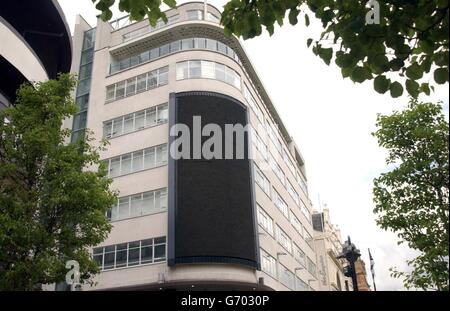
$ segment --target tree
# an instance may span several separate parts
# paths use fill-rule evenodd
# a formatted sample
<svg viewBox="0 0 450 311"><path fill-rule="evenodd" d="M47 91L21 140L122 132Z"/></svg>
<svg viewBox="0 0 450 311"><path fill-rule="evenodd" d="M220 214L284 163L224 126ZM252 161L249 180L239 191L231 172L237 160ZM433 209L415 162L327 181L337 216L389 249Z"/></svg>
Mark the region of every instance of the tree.
<svg viewBox="0 0 450 311"><path fill-rule="evenodd" d="M374 201L376 205L374 211L378 216L377 223L384 229L398 233L402 243L406 242L410 248L420 251L420 255L407 263L414 269L411 273L401 272L394 269L392 276L404 278L404 283L407 288L449 290L449 130L449 125L442 113L442 108L441 104L425 103L420 103L412 99L404 111L396 112L388 116L379 115L377 121L377 131L373 134L378 140L380 145L388 150L387 164L394 167L391 171L382 174L374 180Z"/></svg>
<svg viewBox="0 0 450 311"><path fill-rule="evenodd" d="M105 239L111 227L105 216L106 210L116 202L116 194L108 189L112 180L106 179L106 170L99 160L99 151L105 147L104 143L95 148L90 145L92 141L90 133L86 133L86 139L69 144L65 143L70 135L71 130L61 129L62 121L76 112L77 108L71 97L71 93L76 81L71 75L63 74L56 80L38 83L34 85L24 84L18 91L15 106L0 112L0 127L0 290L28 290L39 289L41 284L48 284L64 281L67 270L65 266L67 260L77 260L80 266L80 282L88 282L89 278L99 270L86 248L96 245ZM85 168L100 165L99 171Z"/></svg>
<svg viewBox="0 0 450 311"><path fill-rule="evenodd" d="M389 91L393 98L403 95L405 87L410 96L416 98L422 93L429 95L435 84L445 84L449 79L449 0L438 0L434 1L424 0L351 0L231 0L225 5L221 21L227 35L235 34L246 39L261 35L263 25L272 36L276 23L282 27L287 11L290 24L297 25L299 15L303 15L307 27L310 23L309 14L313 14L321 22L324 29L319 38L307 40L307 46L329 66L334 55L336 65L340 67L344 78L348 77L357 84L369 80L373 80L374 89L381 94ZM120 10L129 12L132 20L141 20L148 16L150 24L154 26L159 18L167 22L165 14L160 10L162 0L135 1L131 0L118 0ZM100 11L104 21L112 18L111 7L116 0L92 0ZM164 0L163 2L171 7L176 7L176 0Z"/></svg>

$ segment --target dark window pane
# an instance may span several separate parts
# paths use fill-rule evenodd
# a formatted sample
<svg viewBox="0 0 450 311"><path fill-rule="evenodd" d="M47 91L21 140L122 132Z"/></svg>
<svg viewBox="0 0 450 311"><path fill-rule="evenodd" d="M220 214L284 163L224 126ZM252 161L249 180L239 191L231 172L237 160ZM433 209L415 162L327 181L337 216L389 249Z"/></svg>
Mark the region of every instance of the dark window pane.
<svg viewBox="0 0 450 311"><path fill-rule="evenodd" d="M127 251L125 247L125 250L117 251L116 256L116 267L125 267L127 262Z"/></svg>
<svg viewBox="0 0 450 311"><path fill-rule="evenodd" d="M105 253L104 264L104 269L110 269L114 268L114 265L115 253L113 252L109 253Z"/></svg>
<svg viewBox="0 0 450 311"><path fill-rule="evenodd" d="M165 259L165 249L166 247L164 243L163 245L159 245L155 246L155 262L160 261L166 260Z"/></svg>
<svg viewBox="0 0 450 311"><path fill-rule="evenodd" d="M154 239L155 244L165 243L166 241L166 237L159 237Z"/></svg>
<svg viewBox="0 0 450 311"><path fill-rule="evenodd" d="M138 241L133 241L135 242L130 242L129 244L129 248L134 248L138 247L136 248L140 247L140 242Z"/></svg>
<svg viewBox="0 0 450 311"><path fill-rule="evenodd" d="M152 246L141 247L141 263L147 263L152 262Z"/></svg>
<svg viewBox="0 0 450 311"><path fill-rule="evenodd" d="M98 254L100 255L94 255L93 257L94 261L98 264L99 267L102 267L103 261L103 254Z"/></svg>
<svg viewBox="0 0 450 311"><path fill-rule="evenodd" d="M145 240L142 240L142 246L148 246L153 244L153 239L149 239Z"/></svg>
<svg viewBox="0 0 450 311"><path fill-rule="evenodd" d="M135 248L133 249L129 249L128 256L128 266L136 265L139 264L139 258L140 250L139 248Z"/></svg>

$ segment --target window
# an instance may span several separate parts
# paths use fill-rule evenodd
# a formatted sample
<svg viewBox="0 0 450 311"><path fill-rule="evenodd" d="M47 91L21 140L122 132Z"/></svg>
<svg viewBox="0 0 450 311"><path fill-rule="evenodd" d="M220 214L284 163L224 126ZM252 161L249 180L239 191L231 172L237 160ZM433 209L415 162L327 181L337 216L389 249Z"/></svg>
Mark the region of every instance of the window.
<svg viewBox="0 0 450 311"><path fill-rule="evenodd" d="M300 198L299 203L300 203L299 206L301 211L304 215L308 221L309 222L311 223L311 214L302 200Z"/></svg>
<svg viewBox="0 0 450 311"><path fill-rule="evenodd" d="M202 20L203 18L203 11L201 10L188 10L187 13L187 19L190 20Z"/></svg>
<svg viewBox="0 0 450 311"><path fill-rule="evenodd" d="M278 178L282 184L283 185L285 185L286 181L285 179L285 175L283 171L276 161L272 154L269 151L268 156L268 161L271 168L274 173Z"/></svg>
<svg viewBox="0 0 450 311"><path fill-rule="evenodd" d="M275 189L273 187L273 192L272 190L273 196L273 200L275 205L282 214L288 219L289 219L289 209L287 204L286 203Z"/></svg>
<svg viewBox="0 0 450 311"><path fill-rule="evenodd" d="M108 220L113 221L121 220L141 216L149 215L163 212L167 210L167 188L161 189L135 194L119 198L116 205L113 206L107 214Z"/></svg>
<svg viewBox="0 0 450 311"><path fill-rule="evenodd" d="M292 211L290 211L290 218L291 224L298 233L303 237L303 229L302 225L300 221Z"/></svg>
<svg viewBox="0 0 450 311"><path fill-rule="evenodd" d="M269 181L265 175L262 172L256 165L254 165L255 169L255 181L268 196L271 197L271 186Z"/></svg>
<svg viewBox="0 0 450 311"><path fill-rule="evenodd" d="M118 244L116 245L93 248L93 258L97 263L101 270L106 270L118 268L127 267L143 264L162 262L166 260L166 237L158 237L144 240Z"/></svg>
<svg viewBox="0 0 450 311"><path fill-rule="evenodd" d="M296 261L302 265L304 267L306 267L306 256L304 252L294 243L293 244L293 255Z"/></svg>
<svg viewBox="0 0 450 311"><path fill-rule="evenodd" d="M276 149L280 154L281 156L282 152L282 145L280 139L278 139L278 136L276 131L273 124L272 126L270 122L266 122L266 129L269 137L273 143Z"/></svg>
<svg viewBox="0 0 450 311"><path fill-rule="evenodd" d="M266 144L263 141L254 128L252 128L251 133L251 135L252 141L256 148L261 154L264 160L268 158L268 152Z"/></svg>
<svg viewBox="0 0 450 311"><path fill-rule="evenodd" d="M177 63L177 80L199 78L207 78L219 80L231 85L239 89L241 88L241 78L239 74L229 67L225 66L225 65L209 61L195 60L186 61Z"/></svg>
<svg viewBox="0 0 450 311"><path fill-rule="evenodd" d="M286 165L294 176L296 175L296 172L294 164L290 157L290 156L289 152L284 149L283 150L283 158Z"/></svg>
<svg viewBox="0 0 450 311"><path fill-rule="evenodd" d="M266 252L262 249L260 249L261 263L261 270L271 276L275 278L276 278L277 272L277 266L276 268L277 263L274 257L271 256Z"/></svg>
<svg viewBox="0 0 450 311"><path fill-rule="evenodd" d="M111 120L104 122L103 131L103 138L109 139L125 134L140 130L148 127L162 124L167 122L168 118L168 104L163 104L158 106L149 108L145 110L140 111L130 114Z"/></svg>
<svg viewBox="0 0 450 311"><path fill-rule="evenodd" d="M257 212L258 218L258 222L261 227L268 233L273 236L273 221L271 217L258 205Z"/></svg>
<svg viewBox="0 0 450 311"><path fill-rule="evenodd" d="M290 253L292 253L292 244L291 240L287 234L278 226L276 226L276 238L278 242L284 249Z"/></svg>
<svg viewBox="0 0 450 311"><path fill-rule="evenodd" d="M126 97L134 95L137 93L167 84L168 82L168 67L166 66L138 76L130 78L124 81L122 81L106 87L106 103Z"/></svg>
<svg viewBox="0 0 450 311"><path fill-rule="evenodd" d="M300 198L298 194L295 190L291 183L290 183L288 179L287 184L287 188L288 192L294 201L299 207L300 204Z"/></svg>
<svg viewBox="0 0 450 311"><path fill-rule="evenodd" d="M241 63L233 49L223 43L212 39L202 38L187 38L185 39L177 40L148 50L121 60L111 59L110 74L123 70L148 62L167 55L175 53L181 50L204 49L210 50L221 53L231 58L237 62Z"/></svg>
<svg viewBox="0 0 450 311"><path fill-rule="evenodd" d="M144 150L136 151L135 152L119 156L106 160L105 161L108 167L109 177L113 178L116 177L131 173L134 173L139 171L153 168L167 164L167 145L162 145L160 146L152 147ZM144 162L143 167L141 166L142 160L142 155L144 158ZM135 160L137 163L133 164Z"/></svg>
<svg viewBox="0 0 450 311"><path fill-rule="evenodd" d="M220 21L219 17L218 17L215 15L209 12L207 12L207 20L217 23L221 22Z"/></svg>
<svg viewBox="0 0 450 311"><path fill-rule="evenodd" d="M316 276L316 266L314 262L308 257L307 258L307 270L309 271L311 275Z"/></svg>
<svg viewBox="0 0 450 311"><path fill-rule="evenodd" d="M296 287L297 291L309 291L309 287L308 284L299 278L297 276L296 281Z"/></svg>
<svg viewBox="0 0 450 311"><path fill-rule="evenodd" d="M294 289L295 283L294 274L289 270L287 268L280 264L280 273L279 278L280 276L280 282L284 285L290 289Z"/></svg>
<svg viewBox="0 0 450 311"><path fill-rule="evenodd" d="M248 105L250 106L260 122L263 124L265 123L264 120L264 115L262 111L259 107L250 91L248 87L244 83L244 96Z"/></svg>

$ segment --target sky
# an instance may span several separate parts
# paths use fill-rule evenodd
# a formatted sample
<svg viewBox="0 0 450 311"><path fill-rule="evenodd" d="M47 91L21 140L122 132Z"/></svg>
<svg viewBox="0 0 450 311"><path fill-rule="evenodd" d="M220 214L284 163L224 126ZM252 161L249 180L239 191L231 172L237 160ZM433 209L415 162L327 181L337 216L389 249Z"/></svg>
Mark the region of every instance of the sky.
<svg viewBox="0 0 450 311"><path fill-rule="evenodd" d="M374 207L372 194L373 180L381 173L387 170L385 162L386 151L380 148L371 133L375 131L376 113L388 114L394 110L400 110L409 102L407 97L392 99L389 94L382 95L373 91L372 82L354 84L351 80L342 78L339 68L333 62L329 67L306 47L307 38L319 38L321 30L321 24L311 18L311 26L306 28L302 19L295 27L286 22L282 28L277 27L272 37L265 33L259 37L242 42L248 55L287 128L299 147L305 159L310 196L315 208L319 210L326 205L330 210L331 223L339 225L344 240L349 235L362 254L362 258L366 263L369 284L373 284L369 269L368 247L375 261L375 279L378 290L404 290L401 280L392 278L389 271L389 267L396 267L400 270L407 270L406 260L414 258L415 252L403 245L397 245L398 238L396 234L382 230L375 223ZM93 27L96 23L96 17L99 13L92 4L92 0L59 0L71 30L73 31L76 15L81 14ZM438 87L432 96L422 98L428 101L443 100L447 118L449 106L448 84ZM221 10L226 1L222 0L207 1ZM116 9L114 18L126 15ZM177 0L178 4L189 2Z"/></svg>

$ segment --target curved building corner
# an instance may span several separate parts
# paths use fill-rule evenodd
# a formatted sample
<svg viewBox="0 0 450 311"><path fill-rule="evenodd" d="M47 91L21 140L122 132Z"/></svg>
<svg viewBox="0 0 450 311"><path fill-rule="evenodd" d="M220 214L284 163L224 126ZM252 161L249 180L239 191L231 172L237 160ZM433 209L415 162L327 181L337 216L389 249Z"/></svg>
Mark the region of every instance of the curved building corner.
<svg viewBox="0 0 450 311"><path fill-rule="evenodd" d="M0 109L13 104L15 99L16 91L23 82L42 81L56 78L57 74L63 72L69 72L71 66L72 44L70 32L66 20L57 0L47 0L41 1L24 0L20 1L1 1L0 6L0 36L2 40L0 47Z"/></svg>

